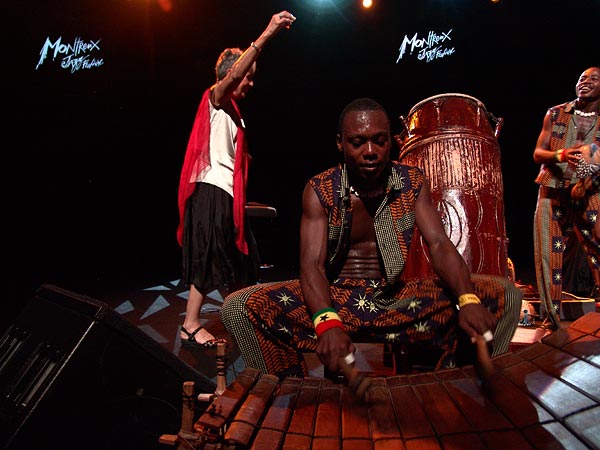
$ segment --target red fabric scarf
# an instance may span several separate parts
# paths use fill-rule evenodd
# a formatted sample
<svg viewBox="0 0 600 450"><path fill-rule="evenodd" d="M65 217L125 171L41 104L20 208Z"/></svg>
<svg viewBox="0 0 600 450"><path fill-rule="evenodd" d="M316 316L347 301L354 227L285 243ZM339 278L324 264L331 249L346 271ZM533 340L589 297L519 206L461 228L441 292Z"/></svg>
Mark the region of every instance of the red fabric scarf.
<svg viewBox="0 0 600 450"><path fill-rule="evenodd" d="M202 177L210 168L210 124L209 101L210 89L206 89L198 109L187 147L180 178L178 195L179 221L177 232L177 239L181 247L182 244L184 216L186 201L194 191L198 177ZM238 126L236 138L236 149L233 176L233 197L234 221L236 237L236 245L242 253L248 254L248 248L244 233L245 225L245 210L248 167L248 154L243 126ZM239 118L241 119L240 111L236 103L231 100L233 106Z"/></svg>

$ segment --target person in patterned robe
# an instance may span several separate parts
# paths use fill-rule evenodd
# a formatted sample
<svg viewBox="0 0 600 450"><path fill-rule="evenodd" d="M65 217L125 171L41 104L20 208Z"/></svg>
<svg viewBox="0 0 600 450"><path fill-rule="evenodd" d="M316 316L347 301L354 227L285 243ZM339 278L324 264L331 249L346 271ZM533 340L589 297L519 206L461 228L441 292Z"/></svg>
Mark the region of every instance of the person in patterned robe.
<svg viewBox="0 0 600 450"><path fill-rule="evenodd" d="M575 87L577 99L551 107L546 112L533 154L533 161L541 166L535 181L539 186L533 226L534 254L537 287L540 299L540 311L545 327L555 330L560 328L560 309L566 275L573 267L563 267L563 257L566 249L579 245L585 257L593 283L588 296L592 298L600 298L600 223L597 219L600 212L600 174L598 170L598 149L600 142L600 67L590 67L581 73Z"/></svg>

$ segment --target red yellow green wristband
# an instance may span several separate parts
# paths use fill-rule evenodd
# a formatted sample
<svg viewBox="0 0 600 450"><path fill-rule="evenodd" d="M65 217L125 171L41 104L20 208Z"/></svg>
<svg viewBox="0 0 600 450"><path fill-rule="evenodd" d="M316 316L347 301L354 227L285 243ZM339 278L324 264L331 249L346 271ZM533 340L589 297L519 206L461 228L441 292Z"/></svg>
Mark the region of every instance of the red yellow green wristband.
<svg viewBox="0 0 600 450"><path fill-rule="evenodd" d="M315 327L315 331L318 338L322 333L328 330L336 327L344 329L343 323L334 308L324 308L315 313L312 318Z"/></svg>
<svg viewBox="0 0 600 450"><path fill-rule="evenodd" d="M316 326L319 320L327 320L330 316L331 318L331 314L335 314L337 317L337 313L335 309L331 307L327 307L320 310L313 314L312 319L313 322L315 326ZM325 315L327 316L322 319L320 317ZM339 319L339 315L337 318Z"/></svg>
<svg viewBox="0 0 600 450"><path fill-rule="evenodd" d="M315 332L317 336L318 337L319 337L326 331L333 328L339 328L344 329L343 323L339 320L335 319L331 319L321 323L315 328Z"/></svg>

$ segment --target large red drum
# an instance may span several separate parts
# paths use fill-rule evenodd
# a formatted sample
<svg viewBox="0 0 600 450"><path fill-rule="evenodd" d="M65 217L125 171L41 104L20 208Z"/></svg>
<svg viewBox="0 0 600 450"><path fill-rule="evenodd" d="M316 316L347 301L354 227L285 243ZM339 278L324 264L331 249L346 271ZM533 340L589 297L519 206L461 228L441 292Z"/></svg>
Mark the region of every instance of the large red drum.
<svg viewBox="0 0 600 450"><path fill-rule="evenodd" d="M503 121L488 113L482 102L467 95L455 93L446 93L428 98L416 104L405 118L401 116L406 131L395 137L400 147L399 160L403 163L420 167L429 179L432 199L441 215L447 234L465 260L472 273L508 276L507 243L504 214L503 191L500 150L497 138ZM418 229L413 239L409 261L402 275L406 280L434 275L428 252ZM495 121L495 130L491 128Z"/></svg>

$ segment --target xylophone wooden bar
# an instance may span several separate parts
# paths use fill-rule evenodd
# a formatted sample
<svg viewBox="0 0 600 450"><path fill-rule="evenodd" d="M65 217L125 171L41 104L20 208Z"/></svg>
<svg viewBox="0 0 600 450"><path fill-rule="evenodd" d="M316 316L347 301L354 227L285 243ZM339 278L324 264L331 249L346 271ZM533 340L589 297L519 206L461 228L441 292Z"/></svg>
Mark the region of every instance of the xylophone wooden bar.
<svg viewBox="0 0 600 450"><path fill-rule="evenodd" d="M210 443L213 443L222 438L228 426L237 410L242 406L246 398L248 392L260 377L260 372L256 370L244 370L244 372L238 376L216 400L212 402L201 417L194 425L194 429L201 434L203 440Z"/></svg>
<svg viewBox="0 0 600 450"><path fill-rule="evenodd" d="M508 449L600 449L600 313L588 313L563 330L556 331L528 347L492 358L494 368L493 389L484 390L473 366L426 373L371 378L363 399L357 398L347 386L318 378L287 378L281 382L271 375L262 375L255 369L246 368L221 396L217 397L193 427L201 436L195 448L206 450L359 450Z"/></svg>
<svg viewBox="0 0 600 450"><path fill-rule="evenodd" d="M263 417L263 412L268 409L273 395L278 383L277 377L266 375L259 378L248 394L243 404L236 415L233 419L229 428L226 432L224 438L225 443L229 443L237 445L248 446L250 443Z"/></svg>

